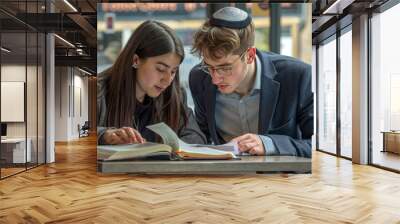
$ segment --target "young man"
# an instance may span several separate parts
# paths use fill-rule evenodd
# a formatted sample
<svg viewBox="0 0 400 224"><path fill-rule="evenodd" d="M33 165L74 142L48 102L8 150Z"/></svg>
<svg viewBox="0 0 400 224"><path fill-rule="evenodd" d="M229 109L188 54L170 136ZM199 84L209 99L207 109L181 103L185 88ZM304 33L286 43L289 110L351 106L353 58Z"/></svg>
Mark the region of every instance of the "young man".
<svg viewBox="0 0 400 224"><path fill-rule="evenodd" d="M311 89L311 66L293 58L272 53L258 51L254 46L254 25L250 16L243 10L232 7L225 7L214 13L209 21L205 22L201 28L195 35L192 52L197 54L203 59L202 63L194 67L190 72L189 83L195 105L195 113L198 124L207 137L209 143L221 144L231 141L237 141L240 151L249 153L253 155L291 155L305 157L311 157L311 137L313 133L313 95Z"/></svg>

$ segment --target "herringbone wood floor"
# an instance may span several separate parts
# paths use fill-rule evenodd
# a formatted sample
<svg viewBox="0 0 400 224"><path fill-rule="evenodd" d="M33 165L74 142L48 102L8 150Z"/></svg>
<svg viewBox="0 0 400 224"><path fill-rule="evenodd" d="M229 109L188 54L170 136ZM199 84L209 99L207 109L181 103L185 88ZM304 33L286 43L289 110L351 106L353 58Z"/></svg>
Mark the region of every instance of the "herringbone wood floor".
<svg viewBox="0 0 400 224"><path fill-rule="evenodd" d="M95 138L91 137L67 144L58 144L56 150L56 163L40 167L7 179L0 181L0 223L178 223L374 223L400 223L400 175L368 166L352 165L350 161L340 159L318 152L313 153L313 173L308 175L290 175L280 174L258 175L216 176L150 176L104 175L96 173L96 157Z"/></svg>

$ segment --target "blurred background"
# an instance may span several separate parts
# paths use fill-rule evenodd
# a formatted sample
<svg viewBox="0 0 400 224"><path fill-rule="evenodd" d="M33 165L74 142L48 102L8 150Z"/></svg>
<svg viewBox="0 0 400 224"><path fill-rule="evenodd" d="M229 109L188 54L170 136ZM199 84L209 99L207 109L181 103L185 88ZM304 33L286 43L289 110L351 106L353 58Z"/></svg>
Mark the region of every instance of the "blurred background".
<svg viewBox="0 0 400 224"><path fill-rule="evenodd" d="M191 108L193 105L191 95L188 89L188 75L192 67L201 61L200 59L190 54L190 50L192 46L193 35L207 19L209 15L221 8L228 6L234 6L245 10L252 15L256 30L256 47L261 50L274 52L298 58L308 63L311 63L312 54L311 39L311 3L199 3L103 3L98 5L97 12L97 72L99 73L103 71L113 63L133 32L143 21L151 19L163 22L174 29L183 42L185 49L185 58L180 68L181 84L187 91L188 95L188 103Z"/></svg>

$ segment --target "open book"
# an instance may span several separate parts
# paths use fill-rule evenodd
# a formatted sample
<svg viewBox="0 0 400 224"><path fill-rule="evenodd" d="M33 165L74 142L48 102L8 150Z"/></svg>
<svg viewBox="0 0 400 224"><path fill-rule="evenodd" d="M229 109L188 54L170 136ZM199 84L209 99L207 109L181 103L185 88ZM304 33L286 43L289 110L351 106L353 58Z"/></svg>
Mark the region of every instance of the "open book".
<svg viewBox="0 0 400 224"><path fill-rule="evenodd" d="M101 145L97 146L98 159L105 161L123 160L149 158L167 158L173 160L207 159L234 159L239 153L237 144L232 142L224 145L212 145L188 144L179 139L173 130L168 126L164 122L148 126L146 127L160 135L164 144L161 144L149 142L142 144L111 145Z"/></svg>

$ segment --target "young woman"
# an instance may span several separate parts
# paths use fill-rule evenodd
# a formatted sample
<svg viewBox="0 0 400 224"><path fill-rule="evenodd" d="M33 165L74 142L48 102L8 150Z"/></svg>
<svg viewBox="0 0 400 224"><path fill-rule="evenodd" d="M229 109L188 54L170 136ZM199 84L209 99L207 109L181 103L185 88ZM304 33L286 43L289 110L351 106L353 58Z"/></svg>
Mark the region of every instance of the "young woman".
<svg viewBox="0 0 400 224"><path fill-rule="evenodd" d="M206 139L195 121L192 111L187 106L184 91L180 89L178 68L184 57L184 52L182 43L171 28L162 23L155 21L146 21L137 28L111 68L98 75L98 96L97 100L98 126L98 144L113 144L142 143L146 141L156 142L160 140L154 133L146 128L147 125L164 122L172 128L182 140L188 143L204 143Z"/></svg>

